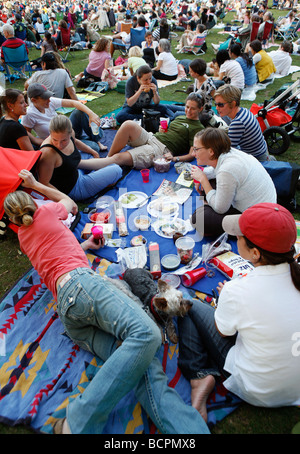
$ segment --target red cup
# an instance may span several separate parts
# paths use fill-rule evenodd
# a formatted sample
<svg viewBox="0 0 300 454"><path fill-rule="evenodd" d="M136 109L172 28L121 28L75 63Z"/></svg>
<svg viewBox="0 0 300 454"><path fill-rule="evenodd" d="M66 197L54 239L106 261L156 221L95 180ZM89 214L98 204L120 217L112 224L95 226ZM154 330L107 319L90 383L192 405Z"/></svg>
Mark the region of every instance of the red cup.
<svg viewBox="0 0 300 454"><path fill-rule="evenodd" d="M140 171L142 176L143 180L144 183L148 183L149 181L149 176L150 170L148 169L143 169Z"/></svg>
<svg viewBox="0 0 300 454"><path fill-rule="evenodd" d="M168 121L166 120L160 120L160 125L162 129L166 132L168 129Z"/></svg>
<svg viewBox="0 0 300 454"><path fill-rule="evenodd" d="M200 182L199 181L194 179L193 182L194 180L194 184L200 184ZM205 167L200 166L198 166L203 172L204 168Z"/></svg>
<svg viewBox="0 0 300 454"><path fill-rule="evenodd" d="M202 268L195 269L187 272L182 275L182 284L187 287L191 287L193 285L199 280L203 278L207 273L205 268L201 267Z"/></svg>

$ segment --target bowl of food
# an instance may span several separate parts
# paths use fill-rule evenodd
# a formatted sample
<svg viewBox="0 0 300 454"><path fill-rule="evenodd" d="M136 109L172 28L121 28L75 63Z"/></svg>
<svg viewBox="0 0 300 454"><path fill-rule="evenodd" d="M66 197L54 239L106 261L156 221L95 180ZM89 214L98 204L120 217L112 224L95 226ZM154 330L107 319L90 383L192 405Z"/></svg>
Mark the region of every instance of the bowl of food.
<svg viewBox="0 0 300 454"><path fill-rule="evenodd" d="M169 171L170 167L170 161L162 157L160 158L156 158L158 159L154 160L154 168L156 172L161 173Z"/></svg>
<svg viewBox="0 0 300 454"><path fill-rule="evenodd" d="M137 229L142 230L146 230L149 228L150 224L150 219L148 216L144 215L140 215L135 218L134 219L134 223Z"/></svg>
<svg viewBox="0 0 300 454"><path fill-rule="evenodd" d="M90 222L100 224L108 223L111 217L111 212L110 210L106 208L102 209L101 208L97 208L95 209L90 211L88 217L90 221Z"/></svg>

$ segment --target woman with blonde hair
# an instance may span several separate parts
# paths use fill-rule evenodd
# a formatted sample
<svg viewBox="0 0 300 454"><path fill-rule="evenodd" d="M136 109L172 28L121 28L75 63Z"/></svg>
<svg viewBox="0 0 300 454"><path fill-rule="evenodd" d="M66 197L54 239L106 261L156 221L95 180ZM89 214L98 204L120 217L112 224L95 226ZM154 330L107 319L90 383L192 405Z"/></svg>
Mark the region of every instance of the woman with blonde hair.
<svg viewBox="0 0 300 454"><path fill-rule="evenodd" d="M38 164L38 178L40 182L47 186L56 188L76 201L85 200L95 195L108 186L116 183L122 177L122 169L117 165L111 165L104 169L99 169L98 163L101 163L101 159L82 159L81 155L76 146L73 135L72 123L68 117L61 115L57 115L51 119L49 127L50 133L49 137L45 140L40 148L43 151ZM86 165L87 161L93 161L93 171L87 172L80 169L87 169Z"/></svg>
<svg viewBox="0 0 300 454"><path fill-rule="evenodd" d="M130 71L131 75L135 74L137 70L140 66L145 65L147 64L145 60L142 58L143 54L143 53L142 49L138 46L134 46L130 48L128 55L128 67Z"/></svg>

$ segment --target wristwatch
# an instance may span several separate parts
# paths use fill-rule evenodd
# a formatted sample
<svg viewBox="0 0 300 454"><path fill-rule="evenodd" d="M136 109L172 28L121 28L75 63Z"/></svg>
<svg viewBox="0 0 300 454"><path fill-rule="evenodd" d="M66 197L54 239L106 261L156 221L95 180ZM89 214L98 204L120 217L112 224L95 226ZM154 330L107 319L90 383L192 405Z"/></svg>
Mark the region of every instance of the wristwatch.
<svg viewBox="0 0 300 454"><path fill-rule="evenodd" d="M179 162L180 161L179 157L176 157L175 160L175 162Z"/></svg>

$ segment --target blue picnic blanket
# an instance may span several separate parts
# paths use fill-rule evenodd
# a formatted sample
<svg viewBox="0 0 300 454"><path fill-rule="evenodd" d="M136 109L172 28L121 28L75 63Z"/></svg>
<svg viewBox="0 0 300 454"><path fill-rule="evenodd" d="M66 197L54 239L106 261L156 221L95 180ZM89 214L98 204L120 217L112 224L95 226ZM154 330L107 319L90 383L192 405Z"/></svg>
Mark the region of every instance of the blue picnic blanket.
<svg viewBox="0 0 300 454"><path fill-rule="evenodd" d="M0 301L0 422L9 425L25 425L39 432L52 433L52 427L56 420L66 416L66 408L69 403L84 391L103 364L102 360L73 343L64 333L64 328L56 312L56 302L36 271L32 267ZM158 432L137 400L133 390L122 398L110 415L103 434L149 434ZM190 405L190 385L177 366L178 345L163 344L157 354L168 377L168 385L176 389L186 403ZM226 390L222 383L218 383L208 399L208 427L212 427L239 406L241 400ZM106 260L87 254L91 268L101 275L113 276L114 271L109 270L111 266ZM203 303L195 300L195 304Z"/></svg>
<svg viewBox="0 0 300 454"><path fill-rule="evenodd" d="M139 191L151 196L158 188L164 179L175 182L179 176L174 166L172 162L168 172L160 173L156 172L152 167L150 171L149 183L143 183L140 171L133 169L113 188L106 193L104 197L110 197L111 201L119 199L123 194L133 191ZM147 204L137 209L124 209L128 231L128 236L123 237L124 247L131 247L130 242L134 236L142 234L147 241L147 247L151 241L159 243L160 256L161 260L166 254L176 254L177 250L174 243L173 238L165 238L158 235L151 226L147 231L138 231L134 223L134 218L140 214L147 215L151 218L151 222L156 221L156 218L151 217L147 210L147 205L157 197L152 196L148 201ZM206 294L213 295L213 290L216 290L217 284L225 279L224 275L214 269L213 271L214 275L210 277L205 277L196 283L192 288ZM186 203L179 205L179 213L178 218L186 220L203 202L194 188ZM93 253L112 262L117 262L118 258L116 252L117 248L109 247L106 246L98 251L93 251ZM194 254L198 252L202 256L202 246L208 242L212 241L212 239L200 239L195 229L186 234L195 240ZM83 241L81 238L81 233L86 223L90 222L87 214L81 212L81 218L74 232L79 241ZM116 131L106 130L103 143L109 146L110 140L111 142ZM237 252L236 241L229 240L233 252ZM115 223L114 228L113 238L120 238ZM97 199L90 204L90 207L95 207ZM169 271L162 267L162 273L166 273ZM112 210L112 217L114 223L114 210ZM146 266L149 266L149 255L148 261ZM192 164L197 164L195 160ZM199 267L204 266L201 263Z"/></svg>

